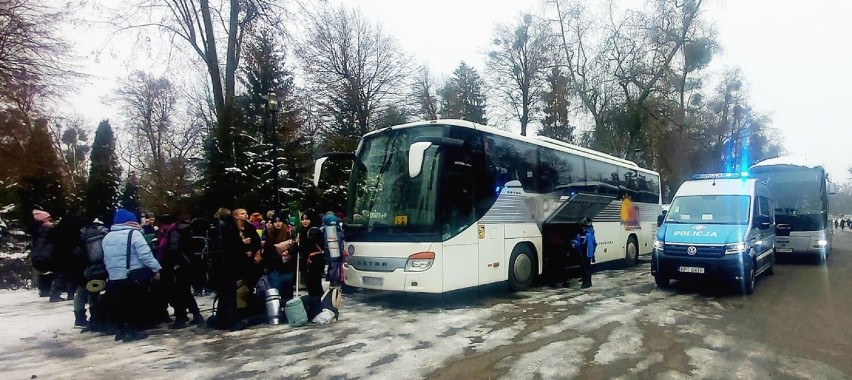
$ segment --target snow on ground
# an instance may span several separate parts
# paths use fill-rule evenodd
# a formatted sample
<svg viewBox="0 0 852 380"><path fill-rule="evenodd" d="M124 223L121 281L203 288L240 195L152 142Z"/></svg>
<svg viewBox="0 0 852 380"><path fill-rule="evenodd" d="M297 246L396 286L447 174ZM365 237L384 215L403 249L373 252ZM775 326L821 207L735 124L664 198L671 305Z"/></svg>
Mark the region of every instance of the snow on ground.
<svg viewBox="0 0 852 380"><path fill-rule="evenodd" d="M362 379L477 378L634 378L656 373L663 378L714 378L724 373L731 377L764 377L777 372L788 377L844 378L844 374L822 363L786 356L762 344L738 336L723 317L727 305L705 296L655 288L646 264L632 269L604 271L595 274L595 286L591 289L541 287L517 294L483 292L449 299L366 292L346 296L340 320L329 325L292 328L286 325L262 325L235 333L196 327L180 330L156 329L148 339L130 343L113 342L112 336L82 334L72 328L72 302L49 303L32 291L0 292L0 318L6 328L0 330L0 366L6 379L40 378L56 379L96 378L113 379L358 378ZM209 315L211 298L198 297L202 309Z"/></svg>

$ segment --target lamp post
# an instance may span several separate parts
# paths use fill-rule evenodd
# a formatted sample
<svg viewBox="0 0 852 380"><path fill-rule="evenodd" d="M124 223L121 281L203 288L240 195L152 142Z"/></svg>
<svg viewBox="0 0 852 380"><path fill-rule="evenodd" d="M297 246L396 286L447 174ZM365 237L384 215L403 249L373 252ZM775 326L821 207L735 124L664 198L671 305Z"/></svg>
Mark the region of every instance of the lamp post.
<svg viewBox="0 0 852 380"><path fill-rule="evenodd" d="M270 113L270 128L271 132L270 134L273 150L273 160L272 165L274 173L275 203L276 201L275 210L279 209L281 204L280 199L280 188L278 160L277 137L277 116L278 108L277 95L273 92L269 92L269 94L264 97L267 101L267 109Z"/></svg>

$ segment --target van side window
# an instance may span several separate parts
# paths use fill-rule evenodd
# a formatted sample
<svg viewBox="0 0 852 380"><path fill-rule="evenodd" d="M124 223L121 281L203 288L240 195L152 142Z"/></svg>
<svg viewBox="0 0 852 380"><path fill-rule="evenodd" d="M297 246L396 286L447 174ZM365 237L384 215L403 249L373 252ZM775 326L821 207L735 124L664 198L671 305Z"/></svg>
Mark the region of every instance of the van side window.
<svg viewBox="0 0 852 380"><path fill-rule="evenodd" d="M766 197L760 196L758 200L760 208L760 215L766 215L770 217L770 224L774 224L774 210L772 205L770 199Z"/></svg>

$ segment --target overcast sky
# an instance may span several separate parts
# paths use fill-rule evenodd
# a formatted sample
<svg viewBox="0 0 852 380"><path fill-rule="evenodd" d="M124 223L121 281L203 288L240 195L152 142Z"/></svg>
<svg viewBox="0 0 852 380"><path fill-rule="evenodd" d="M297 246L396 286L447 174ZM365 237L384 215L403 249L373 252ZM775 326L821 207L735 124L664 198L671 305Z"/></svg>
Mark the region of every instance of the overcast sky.
<svg viewBox="0 0 852 380"><path fill-rule="evenodd" d="M848 178L847 168L852 167L852 153L848 117L843 117L851 108L852 68L852 1L838 0L781 1L776 0L709 0L707 19L715 24L723 50L713 63L712 70L720 70L726 67L739 66L749 84L753 104L758 112L770 114L775 128L779 129L785 147L790 153L805 156L824 163L835 181L842 181ZM494 23L511 21L519 12L538 9L540 1L438 0L421 1L347 0L347 4L360 7L367 16L381 23L387 33L395 36L406 50L414 54L419 63L428 63L433 72L439 75L449 75L462 59L479 68L483 68L484 52L489 44ZM100 64L86 64L98 79L87 85L71 100L73 107L104 113L110 113L100 102L100 98L109 94L113 79L126 73L133 64L117 64L123 57L103 57ZM100 37L77 33L74 37L87 48ZM101 118L83 110L86 117ZM108 114L101 117L116 117Z"/></svg>

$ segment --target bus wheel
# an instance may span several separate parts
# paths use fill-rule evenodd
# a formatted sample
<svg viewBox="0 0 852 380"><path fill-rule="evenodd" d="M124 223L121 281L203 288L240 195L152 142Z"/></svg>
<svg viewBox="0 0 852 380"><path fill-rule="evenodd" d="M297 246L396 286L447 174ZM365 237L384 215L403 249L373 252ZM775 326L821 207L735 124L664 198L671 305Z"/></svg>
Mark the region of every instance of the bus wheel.
<svg viewBox="0 0 852 380"><path fill-rule="evenodd" d="M627 241L625 252L625 261L628 266L635 266L638 262L638 243L635 235L631 235Z"/></svg>
<svg viewBox="0 0 852 380"><path fill-rule="evenodd" d="M529 247L523 244L519 244L514 249L509 262L509 274L508 279L510 291L516 292L528 289L531 285L535 276L534 265L534 260Z"/></svg>

